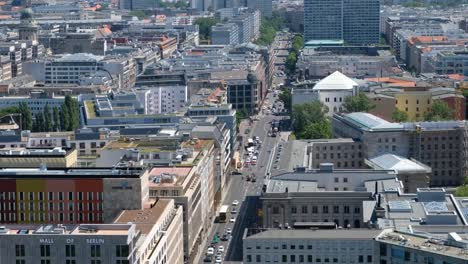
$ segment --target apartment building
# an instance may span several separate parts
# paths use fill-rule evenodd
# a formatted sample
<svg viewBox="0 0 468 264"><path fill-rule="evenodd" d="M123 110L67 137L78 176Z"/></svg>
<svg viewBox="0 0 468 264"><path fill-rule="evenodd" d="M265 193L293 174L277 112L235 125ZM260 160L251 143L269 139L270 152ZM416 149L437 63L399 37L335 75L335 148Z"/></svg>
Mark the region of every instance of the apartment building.
<svg viewBox="0 0 468 264"><path fill-rule="evenodd" d="M145 106L145 114L163 114L179 112L183 110L188 102L188 90L186 85L180 85L178 86L170 86L148 87L140 87L134 91L137 93L138 98Z"/></svg>
<svg viewBox="0 0 468 264"><path fill-rule="evenodd" d="M151 263L169 263L182 264L183 260L179 253L182 248L182 208L175 206L173 200L159 200L153 204L151 208L140 210L124 210L115 222L111 222L107 224L91 224L69 225L54 224L40 225L8 225L0 227L0 239L2 263L31 263L37 261L48 263L64 262L69 263Z"/></svg>
<svg viewBox="0 0 468 264"><path fill-rule="evenodd" d="M36 224L43 223L58 224L103 223L111 221L124 209L142 209L148 198L148 176L146 171L137 168L127 169L104 169L82 168L53 169L42 167L38 169L12 168L0 170L1 182L0 192L1 214L1 222L7 224Z"/></svg>
<svg viewBox="0 0 468 264"><path fill-rule="evenodd" d="M391 123L373 115L366 113L353 113L342 115L334 115L332 119L333 132L336 137L354 138L360 140L363 145L364 156L367 158L372 158L379 155L389 153L408 158L412 158L432 168L431 185L436 186L453 186L460 185L467 174L467 167L465 155L466 143L467 138L466 133L466 125L464 121L417 122L411 123Z"/></svg>
<svg viewBox="0 0 468 264"><path fill-rule="evenodd" d="M31 92L29 96L8 96L0 97L0 108L5 108L14 106L18 107L22 103L26 103L34 116L40 113L43 114L46 104L51 112L55 108L61 109L62 104L65 102L65 97L61 96L48 96L41 92Z"/></svg>

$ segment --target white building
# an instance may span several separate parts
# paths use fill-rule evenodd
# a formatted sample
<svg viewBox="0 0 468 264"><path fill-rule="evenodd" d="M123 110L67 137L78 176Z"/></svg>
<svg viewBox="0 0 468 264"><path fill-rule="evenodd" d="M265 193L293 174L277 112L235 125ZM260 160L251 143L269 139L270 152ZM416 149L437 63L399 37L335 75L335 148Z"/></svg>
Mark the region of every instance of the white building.
<svg viewBox="0 0 468 264"><path fill-rule="evenodd" d="M172 86L148 87L139 88L136 92L138 96L139 101L145 106L145 114L161 114L178 112L183 109L186 105L188 101L188 91L187 86L183 85L176 85Z"/></svg>
<svg viewBox="0 0 468 264"><path fill-rule="evenodd" d="M301 89L293 91L293 98L292 100L293 104L301 104L313 101L318 100L328 107L329 111L327 115L331 116L335 113L343 111L342 105L346 97L356 95L358 91L358 84L350 78L338 71L337 71L315 84L312 89Z"/></svg>

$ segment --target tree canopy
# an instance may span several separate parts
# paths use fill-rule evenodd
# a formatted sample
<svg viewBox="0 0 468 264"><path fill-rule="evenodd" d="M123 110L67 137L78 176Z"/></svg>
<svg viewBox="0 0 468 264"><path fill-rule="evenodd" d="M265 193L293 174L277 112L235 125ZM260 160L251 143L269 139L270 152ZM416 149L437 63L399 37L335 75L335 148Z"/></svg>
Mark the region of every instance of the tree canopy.
<svg viewBox="0 0 468 264"><path fill-rule="evenodd" d="M198 25L199 27L199 29L200 37L205 40L210 40L211 38L212 30L212 26L216 25L217 23L221 22L219 18L213 17L199 17L201 18L197 18L194 23Z"/></svg>
<svg viewBox="0 0 468 264"><path fill-rule="evenodd" d="M396 122L407 122L409 118L407 113L398 109L394 109L396 110L392 113L392 120Z"/></svg>
<svg viewBox="0 0 468 264"><path fill-rule="evenodd" d="M256 42L256 44L262 45L266 46L271 44L273 41L276 35L277 31L281 30L284 26L285 22L283 18L281 16L277 16L273 15L272 17L262 17L260 29L260 35Z"/></svg>
<svg viewBox="0 0 468 264"><path fill-rule="evenodd" d="M343 108L344 106L345 111L349 113L354 112L368 112L373 109L375 108L375 106L364 93L359 93L358 95L354 96L349 96L344 99Z"/></svg>
<svg viewBox="0 0 468 264"><path fill-rule="evenodd" d="M298 139L308 139L331 138L331 124L325 116L328 111L327 107L317 100L313 102L293 106L293 113L292 113L294 128L294 133Z"/></svg>
<svg viewBox="0 0 468 264"><path fill-rule="evenodd" d="M279 100L280 100L283 102L284 108L290 111L291 110L292 100L292 95L290 89L286 88L284 88L278 96Z"/></svg>
<svg viewBox="0 0 468 264"><path fill-rule="evenodd" d="M429 111L424 114L424 119L427 121L433 121L452 120L453 118L453 111L448 105L446 102L437 100L439 101L434 101L431 107L430 111Z"/></svg>

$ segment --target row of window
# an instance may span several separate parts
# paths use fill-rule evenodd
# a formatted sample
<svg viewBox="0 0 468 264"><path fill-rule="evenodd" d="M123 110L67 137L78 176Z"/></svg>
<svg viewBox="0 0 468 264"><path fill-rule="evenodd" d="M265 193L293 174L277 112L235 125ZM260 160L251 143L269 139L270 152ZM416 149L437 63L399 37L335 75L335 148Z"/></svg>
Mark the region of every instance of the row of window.
<svg viewBox="0 0 468 264"><path fill-rule="evenodd" d="M335 153L329 153L329 157L332 159L336 158L335 157ZM322 157L323 159L327 159L328 155L327 153L322 153ZM348 153L344 152L346 153L343 153L343 158L347 159L348 157ZM336 153L336 156L339 160L342 156L341 155L341 153ZM355 153L353 152L350 154L351 158L355 158ZM316 159L319 159L320 157L319 153L316 153L315 156ZM362 152L358 152L358 157L361 158L362 158Z"/></svg>
<svg viewBox="0 0 468 264"><path fill-rule="evenodd" d="M120 258L127 258L129 254L129 245L115 245L115 257ZM90 258L101 258L101 245L90 245ZM21 244L15 244L15 257L27 257L25 245ZM65 256L68 258L76 257L76 245L65 245ZM51 245L40 245L40 257L51 257Z"/></svg>
<svg viewBox="0 0 468 264"><path fill-rule="evenodd" d="M331 212L334 213L338 213L342 212L346 214L350 214L351 210L350 211L350 206L343 206L343 210L341 212L340 207L341 206L336 205L332 206L323 205L322 208L321 213L325 213L326 214ZM311 208L311 213L313 214L317 214L319 213L318 206L311 206L311 207L305 205L301 206L301 213L304 214L308 214L309 210L309 208ZM279 207L277 206L273 206L272 209L272 213L275 214L279 214L280 212ZM295 215L298 211L296 206L291 206L291 213ZM360 207L354 207L354 210L353 210L355 214L360 214ZM333 208L330 211L329 208Z"/></svg>
<svg viewBox="0 0 468 264"><path fill-rule="evenodd" d="M19 201L30 200L30 201L35 200L43 201L47 198L50 202L51 201L56 199L62 201L67 197L69 201L74 200L75 197L79 201L84 201L86 196L88 201L92 201L96 198L97 200L102 201L103 199L103 192L0 192L0 200L16 200L17 196Z"/></svg>
<svg viewBox="0 0 468 264"><path fill-rule="evenodd" d="M34 210L43 211L65 211L63 210L74 211L76 208L80 211L92 211L96 210L103 211L103 202L98 203L88 202L90 203L76 202L69 202L65 208L65 202L51 202L47 203L43 202L34 202L32 201L28 203L22 202L18 202L18 207L15 206L15 203L4 202L0 202L0 211L7 211L7 207L9 211L14 211L18 208L18 211L36 211ZM45 205L48 204L48 206Z"/></svg>
<svg viewBox="0 0 468 264"><path fill-rule="evenodd" d="M337 257L330 258L328 257L322 258L318 257L314 258L313 255L285 255L287 254L279 255L272 255L274 256L269 255L261 256L263 255L252 255L248 254L250 255L246 255L246 262L249 263L254 262L253 256L255 257L255 262L263 262L261 261L270 262L293 263L314 263L315 259L315 263L339 263L339 258ZM372 263L373 261L372 255L368 255L367 256L359 255L356 261L358 263Z"/></svg>
<svg viewBox="0 0 468 264"><path fill-rule="evenodd" d="M0 222L17 222L16 216L18 215L18 222L29 222L33 223L40 222L65 222L63 221L72 222L76 222L80 223L89 222L94 222L103 223L103 214L101 213L48 213L24 213L22 212L18 214L16 213L0 213ZM46 220L46 215L48 217Z"/></svg>

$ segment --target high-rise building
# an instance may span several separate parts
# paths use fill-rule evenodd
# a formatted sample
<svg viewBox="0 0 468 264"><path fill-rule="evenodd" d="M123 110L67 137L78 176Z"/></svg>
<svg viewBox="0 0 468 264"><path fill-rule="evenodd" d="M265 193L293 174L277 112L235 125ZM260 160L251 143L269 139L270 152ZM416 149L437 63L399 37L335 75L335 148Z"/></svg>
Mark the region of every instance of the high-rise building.
<svg viewBox="0 0 468 264"><path fill-rule="evenodd" d="M305 40L344 40L346 44L355 45L363 45L379 43L380 0L304 0L304 30Z"/></svg>
<svg viewBox="0 0 468 264"><path fill-rule="evenodd" d="M271 17L272 15L272 0L247 0L246 3L248 8L256 9L260 10L262 16L267 17Z"/></svg>

